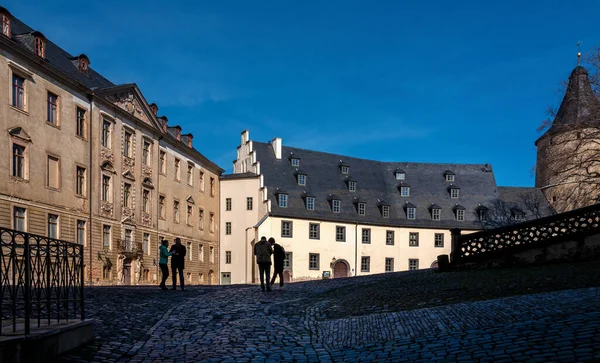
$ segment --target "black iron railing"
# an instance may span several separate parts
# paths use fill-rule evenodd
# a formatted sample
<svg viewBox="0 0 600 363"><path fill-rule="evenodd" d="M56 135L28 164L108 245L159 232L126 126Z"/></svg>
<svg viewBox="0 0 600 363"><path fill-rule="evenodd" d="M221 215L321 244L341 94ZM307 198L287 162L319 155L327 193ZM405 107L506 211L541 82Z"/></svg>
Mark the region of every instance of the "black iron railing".
<svg viewBox="0 0 600 363"><path fill-rule="evenodd" d="M52 325L67 320L84 319L84 297L83 246L73 243L3 228L0 228L0 314L2 321L0 335L20 333L30 334L32 326Z"/></svg>
<svg viewBox="0 0 600 363"><path fill-rule="evenodd" d="M506 253L511 253L517 250L524 250L530 248L534 245L540 243L550 244L568 240L595 233L600 233L600 204L595 204L590 206L551 216L485 231L462 235L459 230L452 230L452 263L460 263L489 258Z"/></svg>

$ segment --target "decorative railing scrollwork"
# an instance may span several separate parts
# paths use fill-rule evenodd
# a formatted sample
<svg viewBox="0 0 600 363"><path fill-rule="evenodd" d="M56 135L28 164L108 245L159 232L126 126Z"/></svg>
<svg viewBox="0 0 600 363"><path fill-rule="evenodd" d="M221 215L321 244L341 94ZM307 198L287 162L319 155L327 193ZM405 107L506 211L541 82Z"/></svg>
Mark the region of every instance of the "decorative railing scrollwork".
<svg viewBox="0 0 600 363"><path fill-rule="evenodd" d="M600 232L600 203L590 206L551 216L499 228L458 236L457 244L453 243L453 262L466 262L489 257L518 249L525 249L537 243L544 243L548 244L578 238L582 236Z"/></svg>
<svg viewBox="0 0 600 363"><path fill-rule="evenodd" d="M35 324L39 327L45 324L51 325L66 320L84 320L84 291L83 246L78 244L3 228L0 228L0 314L2 321L0 328L0 335L15 333L21 333L21 325L25 334L30 334L31 326Z"/></svg>

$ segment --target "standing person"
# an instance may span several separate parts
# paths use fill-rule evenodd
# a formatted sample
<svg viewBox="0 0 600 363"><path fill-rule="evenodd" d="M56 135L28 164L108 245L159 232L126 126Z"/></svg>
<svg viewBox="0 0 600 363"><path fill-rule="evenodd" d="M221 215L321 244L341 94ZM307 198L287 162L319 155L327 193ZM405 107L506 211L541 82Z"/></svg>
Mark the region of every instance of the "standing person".
<svg viewBox="0 0 600 363"><path fill-rule="evenodd" d="M159 265L162 275L162 279L159 287L163 290L167 290L165 283L169 275L169 270L167 265L168 263L168 257L172 255L172 253L168 251L168 240L161 240L160 253Z"/></svg>
<svg viewBox="0 0 600 363"><path fill-rule="evenodd" d="M285 255L285 249L280 245L276 243L274 238L272 237L268 240L274 251L273 253L274 273L271 282L270 282L272 287L275 283L276 278L279 274L280 288L283 288L284 285L283 274Z"/></svg>
<svg viewBox="0 0 600 363"><path fill-rule="evenodd" d="M267 238L263 236L260 241L256 244L254 248L254 252L259 269L260 280L261 284L261 289L264 293L265 289L265 279L266 281L266 291L271 293L270 279L271 255L273 251L270 244L268 243Z"/></svg>
<svg viewBox="0 0 600 363"><path fill-rule="evenodd" d="M185 291L184 284L184 264L186 253L186 247L181 244L180 238L175 238L175 244L171 247L171 251L173 254L171 261L172 276L173 286L171 290L176 290L177 280L177 271L179 272L180 286L182 291Z"/></svg>

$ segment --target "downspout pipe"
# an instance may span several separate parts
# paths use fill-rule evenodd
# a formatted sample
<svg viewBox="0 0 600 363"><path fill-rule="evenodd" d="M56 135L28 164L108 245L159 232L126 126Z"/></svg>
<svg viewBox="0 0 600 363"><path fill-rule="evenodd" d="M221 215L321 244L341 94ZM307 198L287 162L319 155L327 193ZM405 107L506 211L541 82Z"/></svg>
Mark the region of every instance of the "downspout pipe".
<svg viewBox="0 0 600 363"><path fill-rule="evenodd" d="M357 262L358 254L357 245L358 247L358 222L356 222L355 225L355 261L354 276L357 276L358 274Z"/></svg>
<svg viewBox="0 0 600 363"><path fill-rule="evenodd" d="M88 124L89 134L89 171L87 187L88 207L89 218L88 235L89 261L89 285L93 285L93 275L92 271L93 261L93 243L92 239L93 221L92 222L93 212L92 202L94 198L92 196L93 174L94 167L93 166L93 119L93 113L95 92L90 93L92 94L88 94L88 98L90 101Z"/></svg>

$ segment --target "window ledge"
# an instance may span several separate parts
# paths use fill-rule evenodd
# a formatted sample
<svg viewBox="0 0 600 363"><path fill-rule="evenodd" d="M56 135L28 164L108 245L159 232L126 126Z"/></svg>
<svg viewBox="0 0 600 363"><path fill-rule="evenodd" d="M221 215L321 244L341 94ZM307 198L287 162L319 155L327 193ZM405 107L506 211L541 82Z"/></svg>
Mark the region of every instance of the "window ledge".
<svg viewBox="0 0 600 363"><path fill-rule="evenodd" d="M10 179L16 182L22 182L29 183L29 179L13 176L11 174Z"/></svg>
<svg viewBox="0 0 600 363"><path fill-rule="evenodd" d="M29 116L29 114L27 110L21 109L16 107L11 104L9 104L9 108L13 110L23 114Z"/></svg>
<svg viewBox="0 0 600 363"><path fill-rule="evenodd" d="M61 129L61 126L59 124L55 124L48 121L45 121L46 125L50 126L59 130Z"/></svg>
<svg viewBox="0 0 600 363"><path fill-rule="evenodd" d="M87 195L77 194L75 194L75 197L82 199L87 199Z"/></svg>
<svg viewBox="0 0 600 363"><path fill-rule="evenodd" d="M76 134L75 133L75 137L81 140L86 142L88 141L87 137L83 137Z"/></svg>

